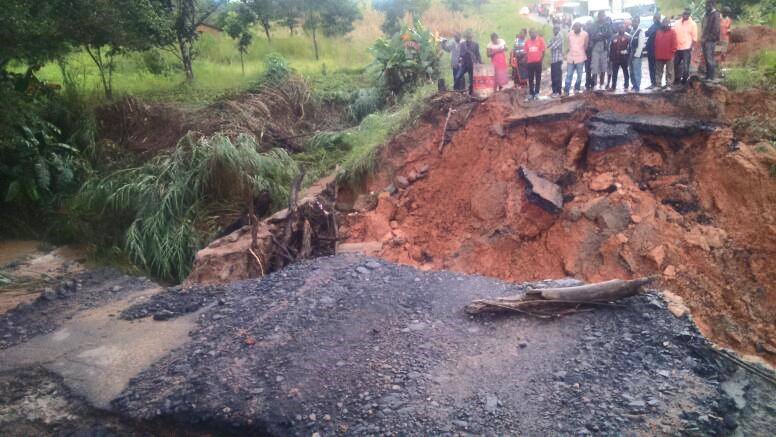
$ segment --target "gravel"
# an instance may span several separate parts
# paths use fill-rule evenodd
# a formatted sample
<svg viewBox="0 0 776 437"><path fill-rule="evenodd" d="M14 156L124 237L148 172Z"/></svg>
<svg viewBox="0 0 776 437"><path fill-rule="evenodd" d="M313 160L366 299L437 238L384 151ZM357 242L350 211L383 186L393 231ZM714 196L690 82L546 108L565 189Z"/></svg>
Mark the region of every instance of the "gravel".
<svg viewBox="0 0 776 437"><path fill-rule="evenodd" d="M726 434L737 428L755 435L775 426L773 390L762 380L745 373L746 384L739 382L727 391L752 398L741 411L719 385L734 371L718 358L688 320L673 317L656 294L638 296L612 306L577 312L558 320L539 320L518 315L470 317L461 308L472 299L520 293L525 287L476 276L420 271L353 254L301 262L261 279L238 282L225 286L172 290L125 313L172 317L206 306L189 343L138 375L112 404L117 411L139 421L173 418L176 422L226 433L313 434L439 434L463 432L498 434L556 434L667 433ZM534 282L533 287L575 284L574 280Z"/></svg>

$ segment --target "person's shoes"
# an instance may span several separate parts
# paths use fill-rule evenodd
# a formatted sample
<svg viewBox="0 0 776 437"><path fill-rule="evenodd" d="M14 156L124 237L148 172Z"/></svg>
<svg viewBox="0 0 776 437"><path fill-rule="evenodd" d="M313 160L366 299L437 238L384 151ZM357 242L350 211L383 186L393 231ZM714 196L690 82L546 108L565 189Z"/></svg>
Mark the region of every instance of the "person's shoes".
<svg viewBox="0 0 776 437"><path fill-rule="evenodd" d="M561 96L560 93L553 93L549 96L552 98L557 98Z"/></svg>
<svg viewBox="0 0 776 437"><path fill-rule="evenodd" d="M639 88L634 88L633 87L632 92L636 93L639 93L640 92Z"/></svg>
<svg viewBox="0 0 776 437"><path fill-rule="evenodd" d="M651 90L656 88L657 87L653 84L650 85L644 89L648 90Z"/></svg>

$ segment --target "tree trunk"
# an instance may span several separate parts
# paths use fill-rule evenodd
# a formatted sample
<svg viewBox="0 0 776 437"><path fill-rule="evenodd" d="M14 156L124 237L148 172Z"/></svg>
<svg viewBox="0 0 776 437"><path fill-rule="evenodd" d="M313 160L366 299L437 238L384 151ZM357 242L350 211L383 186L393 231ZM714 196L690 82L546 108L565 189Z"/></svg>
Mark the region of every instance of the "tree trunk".
<svg viewBox="0 0 776 437"><path fill-rule="evenodd" d="M315 55L315 59L318 60L319 60L319 51L317 43L316 32L316 28L313 28L312 31L312 36L314 47Z"/></svg>
<svg viewBox="0 0 776 437"><path fill-rule="evenodd" d="M266 17L262 17L261 22L263 28L265 32L267 39L267 40L271 42L270 27L270 23L268 18Z"/></svg>
<svg viewBox="0 0 776 437"><path fill-rule="evenodd" d="M180 55L185 76L187 82L191 82L194 80L193 65L191 46L192 45L191 41L183 37L178 37L179 43Z"/></svg>
<svg viewBox="0 0 776 437"><path fill-rule="evenodd" d="M244 60L244 53L241 49L240 51L240 57L241 65L242 75L245 75Z"/></svg>
<svg viewBox="0 0 776 437"><path fill-rule="evenodd" d="M97 66L100 77L101 82L103 86L104 92L107 99L112 99L112 91L109 82L108 78L106 76L105 66L100 47L96 47L93 51L89 46L85 46L84 48L95 64Z"/></svg>
<svg viewBox="0 0 776 437"><path fill-rule="evenodd" d="M540 316L556 316L562 314L563 310L586 304L602 304L638 294L644 286L652 282L654 278L647 277L628 281L622 280L612 280L604 282L579 286L559 288L529 289L523 294L499 298L474 300L464 308L468 314L477 314L485 312L514 311L527 313Z"/></svg>

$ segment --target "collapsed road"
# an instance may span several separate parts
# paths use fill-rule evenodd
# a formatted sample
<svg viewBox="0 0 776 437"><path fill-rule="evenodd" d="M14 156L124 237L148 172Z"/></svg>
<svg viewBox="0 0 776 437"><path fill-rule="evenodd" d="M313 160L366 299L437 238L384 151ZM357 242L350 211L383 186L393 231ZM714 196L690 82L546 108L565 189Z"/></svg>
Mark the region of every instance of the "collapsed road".
<svg viewBox="0 0 776 437"><path fill-rule="evenodd" d="M217 286L174 287L160 293L131 292L108 303L101 319L93 308L62 323L53 333L5 349L0 360L0 425L6 435L90 433L96 431L126 434L192 432L224 434L414 434L467 433L586 434L611 432L725 434L738 430L745 435L764 435L775 426L773 385L761 377L738 369L715 352L687 317L675 318L655 291L589 311L580 311L556 320L497 315L468 316L462 308L473 300L522 293L528 286L448 272L427 272L353 254L302 261L266 277ZM102 319L147 338L131 340L114 332L89 333L88 321L103 330ZM530 284L534 288L575 285L580 281L567 279ZM41 313L62 303L41 299L33 305ZM127 367L126 360L144 365ZM118 391L116 381L127 382Z"/></svg>
<svg viewBox="0 0 776 437"><path fill-rule="evenodd" d="M767 231L773 218L766 163L772 156L736 139L723 115L687 117L675 94L609 98L596 97L524 107L508 92L482 103L438 95L417 126L393 139L381 152L381 169L361 187L338 187L334 178L323 179L283 211L213 242L199 253L185 285L166 288L109 270L88 271L67 277L33 301L0 314L0 427L4 435L169 435L560 434L614 434L769 435L776 426L776 400L771 369L714 346L702 334L768 362L773 326L768 324L773 271L763 262L773 250ZM608 279L657 275L661 278L637 296L589 308L573 306L563 317L539 318L521 314L467 314L470 303ZM732 277L741 294L726 293L721 283ZM747 191L745 215L735 207ZM459 108L439 129L452 104ZM702 94L693 97L708 103L719 101Z"/></svg>

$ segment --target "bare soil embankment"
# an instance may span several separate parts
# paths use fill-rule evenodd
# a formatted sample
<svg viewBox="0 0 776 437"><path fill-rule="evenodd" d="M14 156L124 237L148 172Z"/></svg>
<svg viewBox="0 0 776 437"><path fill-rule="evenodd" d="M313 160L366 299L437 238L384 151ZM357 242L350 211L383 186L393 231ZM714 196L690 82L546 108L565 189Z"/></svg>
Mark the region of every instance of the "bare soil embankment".
<svg viewBox="0 0 776 437"><path fill-rule="evenodd" d="M776 263L776 179L771 172L776 161L776 150L767 143L740 142L728 124L749 110L774 118L776 114L772 96L752 91L742 95L700 85L685 91L655 95L606 96L592 95L562 103L555 101L524 106L512 94L502 93L476 107L439 153L446 110L430 114L418 126L397 137L382 150L381 171L353 193L340 192L340 208L347 211L355 206L344 199L358 200L356 194L373 192L374 208L364 201L355 203L356 212L344 213L339 233L350 243L359 243L383 258L428 270L443 269L492 276L515 282L567 276L592 281L659 274L659 287L682 297L703 333L722 344L776 364Z"/></svg>

